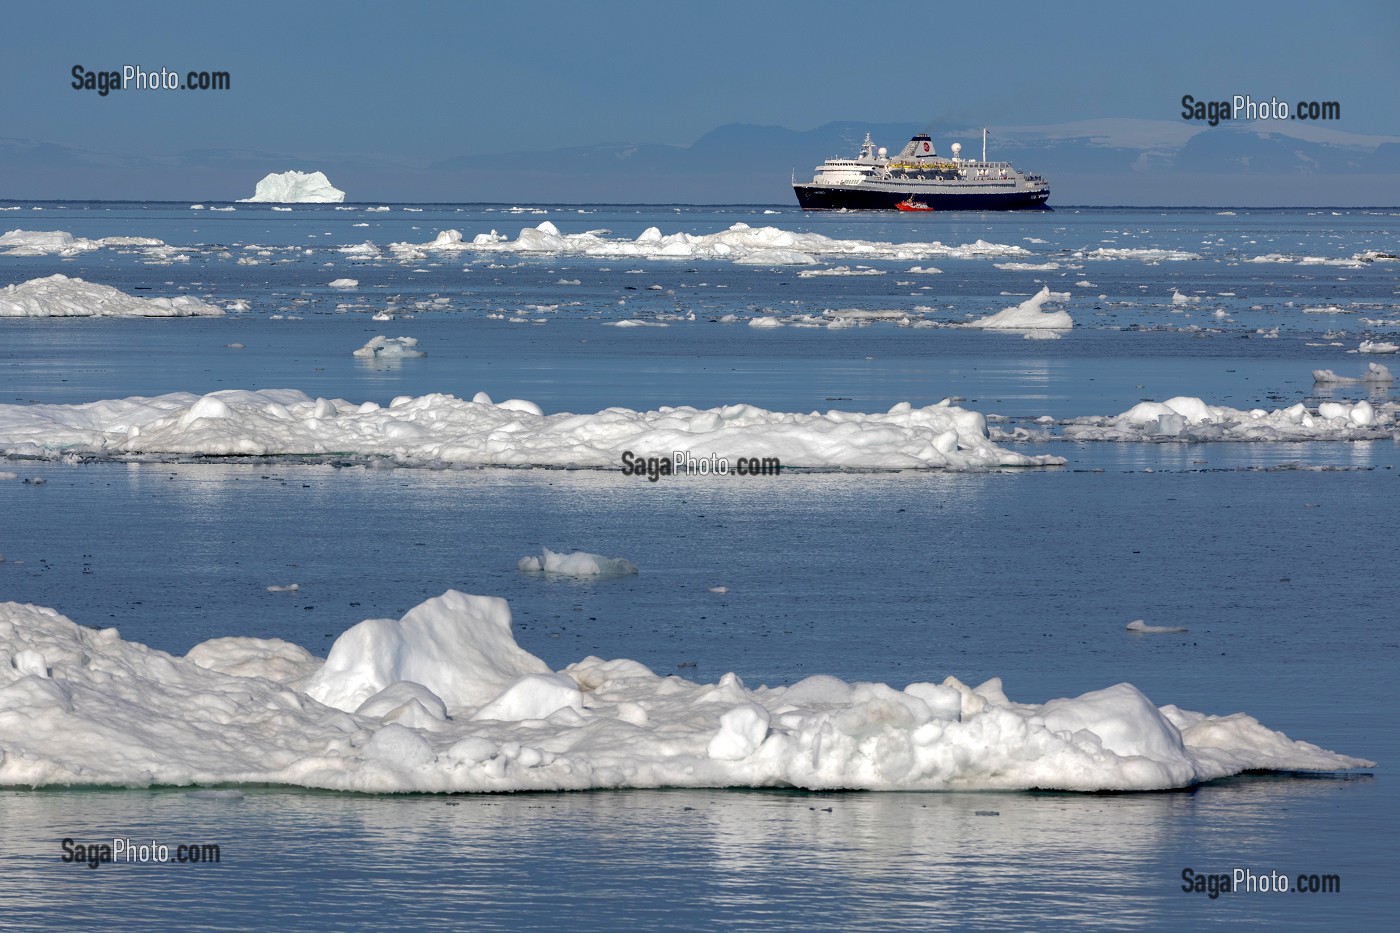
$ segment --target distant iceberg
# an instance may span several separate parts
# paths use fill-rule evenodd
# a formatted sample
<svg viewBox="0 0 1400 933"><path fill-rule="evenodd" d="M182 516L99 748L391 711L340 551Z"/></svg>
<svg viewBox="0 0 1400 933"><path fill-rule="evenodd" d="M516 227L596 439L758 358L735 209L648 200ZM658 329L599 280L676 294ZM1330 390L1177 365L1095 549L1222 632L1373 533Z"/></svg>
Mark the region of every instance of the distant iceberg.
<svg viewBox="0 0 1400 933"><path fill-rule="evenodd" d="M240 199L240 203L342 203L345 199L345 192L332 186L325 174L319 171L311 173L289 171L284 173L271 173L258 182L252 198Z"/></svg>

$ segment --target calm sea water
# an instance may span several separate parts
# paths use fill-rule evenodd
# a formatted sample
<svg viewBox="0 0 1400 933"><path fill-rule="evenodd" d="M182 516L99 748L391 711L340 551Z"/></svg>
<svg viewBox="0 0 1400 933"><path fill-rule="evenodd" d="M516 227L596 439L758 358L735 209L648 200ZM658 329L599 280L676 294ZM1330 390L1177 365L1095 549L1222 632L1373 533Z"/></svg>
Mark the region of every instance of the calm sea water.
<svg viewBox="0 0 1400 933"><path fill-rule="evenodd" d="M794 474L739 483L684 479L654 485L600 472L371 470L298 463L4 465L47 484L0 483L0 598L39 603L173 653L217 635L280 636L319 652L359 619L394 615L450 587L508 597L521 644L556 667L595 653L706 681L735 670L749 683L788 683L814 673L885 682L1001 676L1012 699L1037 702L1129 680L1158 702L1213 712L1246 711L1295 737L1382 762L1374 774L1248 776L1167 794L815 794L769 791L664 791L464 797L380 797L245 787L243 799L192 799L182 789L0 791L0 924L88 927L117 916L133 925L342 927L445 924L487 928L752 927L873 929L990 926L1180 929L1189 925L1363 927L1383 920L1399 805L1384 769L1395 760L1396 444L1094 445L1045 442L1071 461L1064 469L982 474ZM69 402L180 390L286 387L357 400L439 391L533 398L548 411L745 401L783 410L875 409L951 396L1011 418L1117 413L1141 399L1193 393L1218 404L1279 406L1313 396L1311 368L1360 369L1356 341L1395 333L1361 321L1396 318L1397 264L1243 263L1265 253L1337 259L1396 247L1396 216L1387 213L1110 211L920 219L736 209L593 208L536 215L427 205L422 213L251 209L215 214L166 205L51 205L0 214L0 227L156 237L192 249L190 261L159 267L111 249L62 259L0 257L0 284L60 272L120 286L248 300L252 310L213 321L0 321L0 401ZM352 266L329 247L366 240L428 242L443 227L509 232L548 218L562 229L712 233L738 221L873 240L1020 244L1059 271L999 270L991 260L868 260L886 276L800 278L795 271L717 263L502 257ZM1060 341L882 324L840 331L713 324L722 313L924 308L947 322L1019 302L1044 282L1071 293L1077 328ZM219 844L219 864L177 867L63 864L60 841L113 838ZM1207 896L1180 890L1183 870L1339 874L1340 894ZM643 568L638 577L584 583L526 578L514 562L543 545L625 556ZM395 367L359 365L348 354L376 333L416 335L430 356ZM1184 262L1076 261L1073 253L1102 246L1189 250L1203 258ZM694 311L698 320L620 330L607 321ZM1132 637L1122 627L1133 618L1191 629L1179 636ZM252 243L280 248L257 267L219 257ZM366 314L392 305L408 317L380 324ZM353 294L324 287L343 274L362 281ZM1202 297L1186 311L1172 305L1173 288ZM448 310L419 311L415 303L442 297ZM501 309L543 326L487 317Z"/></svg>

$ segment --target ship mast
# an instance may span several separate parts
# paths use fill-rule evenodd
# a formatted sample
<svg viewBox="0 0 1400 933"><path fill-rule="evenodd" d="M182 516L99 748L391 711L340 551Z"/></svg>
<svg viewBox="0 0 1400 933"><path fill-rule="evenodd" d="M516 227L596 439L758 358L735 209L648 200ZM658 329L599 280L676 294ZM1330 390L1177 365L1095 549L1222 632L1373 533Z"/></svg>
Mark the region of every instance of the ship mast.
<svg viewBox="0 0 1400 933"><path fill-rule="evenodd" d="M986 149L987 129L984 127L982 131L982 162L985 163L987 159L986 154Z"/></svg>

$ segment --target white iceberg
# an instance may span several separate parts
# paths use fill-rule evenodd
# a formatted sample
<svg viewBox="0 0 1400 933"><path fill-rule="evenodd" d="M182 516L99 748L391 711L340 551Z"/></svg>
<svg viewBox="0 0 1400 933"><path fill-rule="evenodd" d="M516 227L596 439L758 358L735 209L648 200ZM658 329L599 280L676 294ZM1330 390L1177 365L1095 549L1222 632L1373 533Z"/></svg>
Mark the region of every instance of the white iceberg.
<svg viewBox="0 0 1400 933"><path fill-rule="evenodd" d="M0 288L0 317L179 317L224 315L223 309L190 296L142 298L129 295L115 288L56 274Z"/></svg>
<svg viewBox="0 0 1400 933"><path fill-rule="evenodd" d="M359 281L352 278L337 278L328 283L328 287L339 289L356 289L359 285Z"/></svg>
<svg viewBox="0 0 1400 933"><path fill-rule="evenodd" d="M240 199L240 203L342 203L345 199L345 192L333 187L325 174L319 171L308 173L289 171L282 173L270 173L257 183L254 195L250 198Z"/></svg>
<svg viewBox="0 0 1400 933"><path fill-rule="evenodd" d="M148 455L217 456L331 455L391 458L405 464L619 468L627 450L639 457L670 457L679 450L735 461L739 458L778 458L782 466L817 469L931 469L970 470L1064 464L1060 457L1017 453L990 443L984 415L943 402L918 409L904 402L879 415L838 410L807 414L774 412L741 403L702 411L691 407L667 407L645 412L613 407L594 414L544 414L533 402L512 399L495 405L483 392L469 402L444 394L397 398L387 407L310 397L296 390L223 390L203 396L184 393L67 405L0 405L0 452L55 458L71 453L116 457Z"/></svg>
<svg viewBox="0 0 1400 933"><path fill-rule="evenodd" d="M84 628L47 607L0 602L0 716L0 787L273 784L367 792L486 792L638 787L793 787L814 789L1143 791L1182 787L1249 770L1335 770L1374 767L1373 763L1288 738L1242 713L1220 717L1155 705L1126 682L1074 698L1029 705L1008 700L998 678L972 689L955 679L897 687L814 675L789 686L749 688L732 672L710 684L659 676L637 660L586 658L556 672L516 643L506 601L450 591L395 619L363 621L338 637L325 662L276 639L224 638L200 644L183 659L122 639L117 629Z"/></svg>
<svg viewBox="0 0 1400 933"><path fill-rule="evenodd" d="M1074 323L1070 314L1062 309L1058 311L1047 311L1042 307L1048 302L1063 302L1070 299L1070 294L1052 292L1046 285L1035 295L1023 302L986 317L969 322L962 326L973 328L1020 331L1025 330L1062 330L1072 328Z"/></svg>
<svg viewBox="0 0 1400 933"><path fill-rule="evenodd" d="M633 575L639 572L637 566L622 558L610 558L600 555L582 551L563 553L555 553L545 546L540 557L526 556L518 560L517 568L524 572L536 572L585 578L596 577Z"/></svg>

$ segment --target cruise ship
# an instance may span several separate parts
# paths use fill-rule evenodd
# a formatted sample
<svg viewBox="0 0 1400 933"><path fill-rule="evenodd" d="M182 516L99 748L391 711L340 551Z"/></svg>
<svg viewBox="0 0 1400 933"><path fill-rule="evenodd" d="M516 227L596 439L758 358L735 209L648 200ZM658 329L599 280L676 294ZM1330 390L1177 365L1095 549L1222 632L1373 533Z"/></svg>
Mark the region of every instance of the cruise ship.
<svg viewBox="0 0 1400 933"><path fill-rule="evenodd" d="M856 159L830 159L817 167L811 183L792 182L800 207L810 210L1003 210L1048 209L1049 184L1042 176L1024 173L1005 162L989 162L986 158L986 133L984 129L982 159L962 159L960 143L953 143L950 156L940 158L928 134L916 134L897 156L890 157L884 147L877 149L868 132Z"/></svg>

